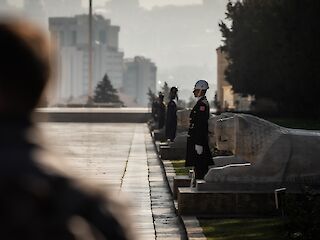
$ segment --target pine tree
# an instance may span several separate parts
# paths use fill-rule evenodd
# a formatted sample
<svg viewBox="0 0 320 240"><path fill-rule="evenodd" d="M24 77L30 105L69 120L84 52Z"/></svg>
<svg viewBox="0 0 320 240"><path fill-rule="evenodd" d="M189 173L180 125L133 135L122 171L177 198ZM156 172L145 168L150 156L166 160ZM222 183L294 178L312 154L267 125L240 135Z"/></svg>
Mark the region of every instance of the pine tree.
<svg viewBox="0 0 320 240"><path fill-rule="evenodd" d="M148 97L150 105L151 104L157 99L157 97L153 91L152 93L152 91L149 87L148 90L147 95Z"/></svg>
<svg viewBox="0 0 320 240"><path fill-rule="evenodd" d="M95 90L94 98L94 102L97 103L122 103L120 100L118 94L117 96L117 91L112 85L107 74L105 74L103 78L98 84Z"/></svg>

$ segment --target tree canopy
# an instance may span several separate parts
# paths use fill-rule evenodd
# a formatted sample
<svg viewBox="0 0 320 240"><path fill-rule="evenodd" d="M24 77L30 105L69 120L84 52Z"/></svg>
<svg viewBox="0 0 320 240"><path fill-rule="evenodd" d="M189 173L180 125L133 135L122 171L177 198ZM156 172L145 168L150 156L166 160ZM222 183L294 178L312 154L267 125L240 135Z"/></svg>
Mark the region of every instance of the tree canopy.
<svg viewBox="0 0 320 240"><path fill-rule="evenodd" d="M148 89L147 95L148 97L149 103L152 104L155 100L156 102L157 97L155 93L149 88Z"/></svg>
<svg viewBox="0 0 320 240"><path fill-rule="evenodd" d="M229 64L226 74L227 81L231 83L235 92L255 95L256 99L269 99L276 103L278 111L282 116L299 116L320 117L320 110L318 96L320 89L320 25L318 19L320 11L320 0L241 0L243 1L228 2L226 16L231 23L230 27L225 21L220 23L223 40L222 50L226 52L229 59Z"/></svg>
<svg viewBox="0 0 320 240"><path fill-rule="evenodd" d="M105 74L103 78L98 84L95 90L94 97L94 102L97 103L122 103L120 100L118 94L117 96L117 91L112 85L107 74Z"/></svg>

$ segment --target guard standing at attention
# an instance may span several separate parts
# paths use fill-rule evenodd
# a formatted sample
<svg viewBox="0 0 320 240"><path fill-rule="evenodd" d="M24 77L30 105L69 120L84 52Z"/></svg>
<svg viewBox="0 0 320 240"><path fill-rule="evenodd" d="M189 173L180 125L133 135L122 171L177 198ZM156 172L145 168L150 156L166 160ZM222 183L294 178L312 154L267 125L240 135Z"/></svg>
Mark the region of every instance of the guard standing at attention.
<svg viewBox="0 0 320 240"><path fill-rule="evenodd" d="M203 179L208 170L209 165L214 165L208 143L208 121L210 113L210 109L209 104L205 95L207 90L209 86L206 80L200 80L196 82L193 92L194 96L197 101L190 114L190 122L187 141L187 146L186 167L194 167L195 179Z"/></svg>
<svg viewBox="0 0 320 240"><path fill-rule="evenodd" d="M158 106L158 113L157 111L158 119L158 128L161 129L164 127L165 123L166 107L164 103L164 95L160 92L159 91Z"/></svg>
<svg viewBox="0 0 320 240"><path fill-rule="evenodd" d="M159 101L156 97L152 103L151 115L154 122L157 123L158 121L158 113L159 105Z"/></svg>
<svg viewBox="0 0 320 240"><path fill-rule="evenodd" d="M173 142L176 136L177 122L177 114L176 116L177 110L177 101L178 97L177 96L178 88L176 87L172 87L170 90L169 97L170 101L168 102L167 109L166 119L165 134L167 140Z"/></svg>

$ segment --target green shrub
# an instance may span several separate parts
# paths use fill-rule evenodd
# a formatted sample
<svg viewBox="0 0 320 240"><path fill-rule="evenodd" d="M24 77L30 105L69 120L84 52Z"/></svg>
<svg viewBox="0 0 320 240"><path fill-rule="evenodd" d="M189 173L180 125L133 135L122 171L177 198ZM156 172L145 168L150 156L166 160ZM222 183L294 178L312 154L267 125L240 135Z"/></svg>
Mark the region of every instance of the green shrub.
<svg viewBox="0 0 320 240"><path fill-rule="evenodd" d="M290 195L286 197L285 202L285 211L287 218L286 228L288 232L288 238L298 240L314 240L319 238L320 234L320 194L315 192L310 188L306 187L303 194Z"/></svg>

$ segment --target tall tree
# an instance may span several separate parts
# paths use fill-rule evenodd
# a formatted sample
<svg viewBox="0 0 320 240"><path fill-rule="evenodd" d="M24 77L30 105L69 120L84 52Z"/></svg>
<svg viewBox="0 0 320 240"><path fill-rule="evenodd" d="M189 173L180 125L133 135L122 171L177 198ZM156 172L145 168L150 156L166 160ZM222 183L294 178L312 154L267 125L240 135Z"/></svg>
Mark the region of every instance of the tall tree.
<svg viewBox="0 0 320 240"><path fill-rule="evenodd" d="M280 114L284 116L298 116L320 117L320 109L317 98L320 88L320 25L318 19L320 8L320 1L316 0L242 0L228 3L226 16L231 22L231 26L223 22L219 23L224 40L223 50L228 54L230 64L226 72L227 80L231 83L236 92L255 95L257 99L269 99L276 103Z"/></svg>
<svg viewBox="0 0 320 240"><path fill-rule="evenodd" d="M157 97L153 91L152 93L152 91L149 87L148 90L147 94L149 102L151 105L157 98Z"/></svg>
<svg viewBox="0 0 320 240"><path fill-rule="evenodd" d="M94 102L99 103L122 103L120 100L118 94L117 96L117 91L112 85L107 74L105 74L103 78L98 84L95 90L94 97Z"/></svg>

